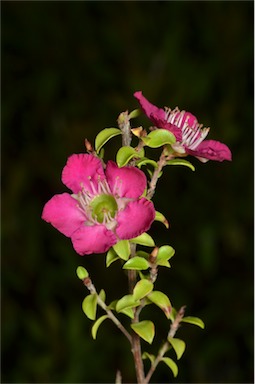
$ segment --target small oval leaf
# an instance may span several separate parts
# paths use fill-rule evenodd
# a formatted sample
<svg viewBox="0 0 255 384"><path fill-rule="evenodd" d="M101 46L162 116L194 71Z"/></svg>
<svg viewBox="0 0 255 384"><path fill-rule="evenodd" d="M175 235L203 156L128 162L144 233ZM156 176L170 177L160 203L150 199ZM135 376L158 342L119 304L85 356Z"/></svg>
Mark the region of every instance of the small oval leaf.
<svg viewBox="0 0 255 384"><path fill-rule="evenodd" d="M104 315L102 316L96 320L92 327L91 331L93 339L95 340L96 338L97 332L99 327L106 318L107 320L108 316L106 315Z"/></svg>
<svg viewBox="0 0 255 384"><path fill-rule="evenodd" d="M150 265L148 261L145 259L141 257L136 256L130 259L123 265L123 269L144 270L148 269Z"/></svg>
<svg viewBox="0 0 255 384"><path fill-rule="evenodd" d="M141 110L140 109L136 109L132 111L131 111L128 116L130 120L131 119L138 117L141 113Z"/></svg>
<svg viewBox="0 0 255 384"><path fill-rule="evenodd" d="M121 240L113 246L113 248L117 255L122 259L126 261L126 259L127 261L131 252L130 251L130 244L128 240Z"/></svg>
<svg viewBox="0 0 255 384"><path fill-rule="evenodd" d="M157 260L168 260L172 257L174 256L175 252L174 248L168 245L163 245L165 246L162 246L158 249Z"/></svg>
<svg viewBox="0 0 255 384"><path fill-rule="evenodd" d="M144 233L137 237L130 240L130 242L137 244L146 246L150 247L154 247L155 245L153 238L148 234L145 231Z"/></svg>
<svg viewBox="0 0 255 384"><path fill-rule="evenodd" d="M149 343L151 344L153 340L155 333L155 327L152 321L145 320L138 323L135 323L131 324L131 328L143 339Z"/></svg>
<svg viewBox="0 0 255 384"><path fill-rule="evenodd" d="M97 153L99 153L101 148L105 145L107 141L116 136L121 134L122 133L120 129L116 128L106 128L99 132L100 133L96 136L95 143L95 148Z"/></svg>
<svg viewBox="0 0 255 384"><path fill-rule="evenodd" d="M83 311L88 318L92 320L95 320L96 316L97 302L97 298L96 294L90 294L84 299L82 303L82 307Z"/></svg>
<svg viewBox="0 0 255 384"><path fill-rule="evenodd" d="M135 300L141 299L150 293L153 289L153 283L150 281L146 279L141 279L143 280L138 281L134 288L133 292L133 296Z"/></svg>
<svg viewBox="0 0 255 384"><path fill-rule="evenodd" d="M133 158L137 158L141 157L141 153L140 155L133 147L129 146L122 146L118 151L116 157L116 161L119 167L123 167L124 166Z"/></svg>
<svg viewBox="0 0 255 384"><path fill-rule="evenodd" d="M201 319L197 317L187 316L188 317L183 317L181 321L184 322L199 326L199 327L203 329L205 328L205 324L204 323Z"/></svg>
<svg viewBox="0 0 255 384"><path fill-rule="evenodd" d="M152 365L153 364L155 360L155 356L151 354L147 353L149 352L144 352L142 355L142 359L147 359L147 357L150 361Z"/></svg>
<svg viewBox="0 0 255 384"><path fill-rule="evenodd" d="M116 311L119 312L123 310L124 309L128 308L132 308L136 307L140 305L140 301L134 299L133 295L124 295L116 304Z"/></svg>
<svg viewBox="0 0 255 384"><path fill-rule="evenodd" d="M195 171L195 167L188 161L184 159L173 159L168 161L167 160L166 165L180 165L185 166L189 168L193 171Z"/></svg>
<svg viewBox="0 0 255 384"><path fill-rule="evenodd" d="M163 214L157 211L156 212L155 219L153 220L158 221L162 223L167 227L165 228L169 228L169 224L167 220Z"/></svg>
<svg viewBox="0 0 255 384"><path fill-rule="evenodd" d="M78 266L76 270L76 273L79 279L83 280L89 276L89 274L87 270L83 267L82 266Z"/></svg>
<svg viewBox="0 0 255 384"><path fill-rule="evenodd" d="M109 267L114 261L119 260L119 256L117 254L114 250L113 248L109 248L111 249L107 252L106 261L106 267Z"/></svg>
<svg viewBox="0 0 255 384"><path fill-rule="evenodd" d="M168 319L170 319L172 307L169 299L163 292L159 291L153 291L147 296L149 300L162 309Z"/></svg>
<svg viewBox="0 0 255 384"><path fill-rule="evenodd" d="M180 339L176 338L168 337L168 341L171 345L175 351L177 356L178 361L179 360L183 354L185 350L186 345L184 341Z"/></svg>
<svg viewBox="0 0 255 384"><path fill-rule="evenodd" d="M145 137L142 138L145 144L146 145L152 148L157 148L162 146L166 144L174 144L176 141L176 139L174 135L169 131L165 129L158 129L151 132Z"/></svg>
<svg viewBox="0 0 255 384"><path fill-rule="evenodd" d="M136 165L140 168L144 165L149 164L153 166L155 168L159 167L158 166L157 162L153 160L152 160L144 157L136 161Z"/></svg>
<svg viewBox="0 0 255 384"><path fill-rule="evenodd" d="M167 357L163 357L161 360L170 368L175 378L178 374L178 366L176 364L171 358Z"/></svg>

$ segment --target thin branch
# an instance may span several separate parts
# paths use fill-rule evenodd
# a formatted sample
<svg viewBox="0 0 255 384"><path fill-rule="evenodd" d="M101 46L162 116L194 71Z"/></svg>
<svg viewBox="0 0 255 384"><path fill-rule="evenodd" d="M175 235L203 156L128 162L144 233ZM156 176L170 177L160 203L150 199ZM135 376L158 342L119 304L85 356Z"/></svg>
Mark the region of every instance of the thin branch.
<svg viewBox="0 0 255 384"><path fill-rule="evenodd" d="M106 312L108 316L120 330L126 337L132 345L132 337L113 313L106 305L103 300L102 300L98 294L94 285L89 277L88 277L83 280L83 282L84 284L90 292L92 294L96 294L97 298L97 301L100 307Z"/></svg>
<svg viewBox="0 0 255 384"><path fill-rule="evenodd" d="M162 359L165 354L169 348L170 344L167 340L160 349L158 354L151 366L151 367L145 379L143 384L145 384L149 383L150 379L156 368L158 364ZM173 338L180 325L180 323L184 315L185 310L185 306L182 306L178 312L173 322L170 327L169 333L168 334L168 338L171 337Z"/></svg>

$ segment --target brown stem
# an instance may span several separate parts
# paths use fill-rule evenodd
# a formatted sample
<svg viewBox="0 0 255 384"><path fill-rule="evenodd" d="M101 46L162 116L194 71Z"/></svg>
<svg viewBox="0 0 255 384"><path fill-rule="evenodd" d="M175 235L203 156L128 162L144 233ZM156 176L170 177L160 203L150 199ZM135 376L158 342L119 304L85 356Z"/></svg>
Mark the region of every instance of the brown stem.
<svg viewBox="0 0 255 384"><path fill-rule="evenodd" d="M167 341L166 341L161 348L148 373L144 380L143 384L145 384L149 383L150 379L156 368L159 362L160 362L164 355L167 351L170 345L171 344ZM182 307L181 307L176 316L175 319L171 325L170 328L168 335L168 339L170 337L174 337L176 332L178 329L180 325L180 323L184 315L185 310L185 306L184 306Z"/></svg>
<svg viewBox="0 0 255 384"><path fill-rule="evenodd" d="M130 122L129 118L128 111L125 111L120 114L117 121L118 123L118 125L122 132L122 146L129 146L131 142L132 137L131 132Z"/></svg>
<svg viewBox="0 0 255 384"><path fill-rule="evenodd" d="M151 199L155 192L155 190L159 175L166 162L166 157L163 150L161 154L160 158L157 164L158 164L158 166L155 170L152 176L147 194L147 198L150 199Z"/></svg>
<svg viewBox="0 0 255 384"><path fill-rule="evenodd" d="M92 294L96 294L97 298L97 301L100 307L106 312L108 316L120 330L126 337L132 345L132 338L128 331L127 331L121 323L116 317L111 310L109 310L104 302L100 297L98 294L94 285L89 277L88 277L83 280L83 282L84 284L90 292Z"/></svg>

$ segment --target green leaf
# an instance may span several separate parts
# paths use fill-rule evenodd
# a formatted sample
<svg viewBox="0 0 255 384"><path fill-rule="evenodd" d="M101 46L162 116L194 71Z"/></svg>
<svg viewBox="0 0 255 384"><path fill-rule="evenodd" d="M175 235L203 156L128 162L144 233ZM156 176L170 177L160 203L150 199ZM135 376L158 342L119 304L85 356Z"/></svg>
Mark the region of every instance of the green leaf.
<svg viewBox="0 0 255 384"><path fill-rule="evenodd" d="M183 317L181 321L184 322L199 326L199 327L203 329L205 328L205 324L204 323L200 318L196 317L189 316L187 317Z"/></svg>
<svg viewBox="0 0 255 384"><path fill-rule="evenodd" d="M136 109L132 111L131 111L128 116L130 120L131 119L138 117L141 113L141 110L140 109Z"/></svg>
<svg viewBox="0 0 255 384"><path fill-rule="evenodd" d="M158 262L157 260L157 265L159 266L168 267L166 268L171 268L171 266L169 262L170 261L164 260L159 260Z"/></svg>
<svg viewBox="0 0 255 384"><path fill-rule="evenodd" d="M113 248L110 248L108 252L107 251L106 262L106 267L109 267L114 261L119 260L119 256L117 254L114 250Z"/></svg>
<svg viewBox="0 0 255 384"><path fill-rule="evenodd" d="M133 295L129 294L124 296L119 300L118 301L116 305L116 311L119 312L123 311L123 309L129 308L133 308L138 306L140 305L140 301L134 299Z"/></svg>
<svg viewBox="0 0 255 384"><path fill-rule="evenodd" d="M131 258L123 265L123 269L143 270L144 270L148 269L150 265L148 261L145 259L141 257L136 256L132 258Z"/></svg>
<svg viewBox="0 0 255 384"><path fill-rule="evenodd" d="M185 166L189 168L193 171L195 171L195 167L188 161L183 159L173 159L168 161L167 160L166 165L180 165Z"/></svg>
<svg viewBox="0 0 255 384"><path fill-rule="evenodd" d="M153 238L148 234L145 231L144 233L137 237L130 240L130 242L137 244L146 246L150 247L154 247L155 245Z"/></svg>
<svg viewBox="0 0 255 384"><path fill-rule="evenodd" d="M169 299L163 292L159 291L153 291L147 296L149 300L162 309L168 319L170 319L171 311L172 307Z"/></svg>
<svg viewBox="0 0 255 384"><path fill-rule="evenodd" d="M142 359L147 359L147 357L150 361L152 365L153 364L155 360L155 356L151 354L147 353L149 352L144 352L142 355Z"/></svg>
<svg viewBox="0 0 255 384"><path fill-rule="evenodd" d="M175 255L175 251L172 247L168 245L164 245L159 248L157 256L157 261L164 260L168 260Z"/></svg>
<svg viewBox="0 0 255 384"><path fill-rule="evenodd" d="M152 321L145 320L138 323L135 323L131 324L131 328L143 339L149 343L151 344L153 340L155 333L155 327Z"/></svg>
<svg viewBox="0 0 255 384"><path fill-rule="evenodd" d="M149 159L145 157L142 158L136 161L136 165L140 168L144 165L149 164L153 166L155 168L159 167L158 166L157 162L153 160Z"/></svg>
<svg viewBox="0 0 255 384"><path fill-rule="evenodd" d="M129 146L122 146L118 151L116 157L116 161L119 167L123 167L124 166L133 158L137 158L141 157L142 153L137 152L133 147Z"/></svg>
<svg viewBox="0 0 255 384"><path fill-rule="evenodd" d="M166 144L174 144L176 141L176 139L174 135L169 131L165 129L158 129L149 133L146 137L142 137L142 139L146 145L152 148L157 148L162 146Z"/></svg>
<svg viewBox="0 0 255 384"><path fill-rule="evenodd" d="M104 289L101 289L99 293L99 296L103 302L105 302L106 296Z"/></svg>
<svg viewBox="0 0 255 384"><path fill-rule="evenodd" d="M130 244L128 240L121 240L113 246L113 248L117 255L122 259L126 261L126 259L127 261L131 252L130 251Z"/></svg>
<svg viewBox="0 0 255 384"><path fill-rule="evenodd" d="M126 315L132 319L134 319L134 312L132 308L125 308L120 311L118 312L122 313Z"/></svg>
<svg viewBox="0 0 255 384"><path fill-rule="evenodd" d="M167 357L164 357L160 360L162 361L170 368L175 378L178 374L178 366L176 364L171 358Z"/></svg>
<svg viewBox="0 0 255 384"><path fill-rule="evenodd" d="M143 280L138 281L134 288L133 292L133 296L135 300L141 299L151 292L153 289L153 283L150 281L145 279L141 279Z"/></svg>
<svg viewBox="0 0 255 384"><path fill-rule="evenodd" d="M96 320L92 327L91 331L93 339L95 340L96 338L97 332L99 327L106 318L107 320L108 316L106 315L104 315L102 316Z"/></svg>
<svg viewBox="0 0 255 384"><path fill-rule="evenodd" d="M157 211L156 210L156 215L154 220L157 221L161 222L162 223L167 227L165 228L169 228L169 224L167 220L163 214Z"/></svg>
<svg viewBox="0 0 255 384"><path fill-rule="evenodd" d="M82 307L83 311L88 318L92 320L95 320L96 316L97 302L97 295L95 294L90 294L84 299L82 303Z"/></svg>
<svg viewBox="0 0 255 384"><path fill-rule="evenodd" d="M116 136L121 134L122 133L120 129L116 128L106 128L99 132L100 133L96 136L95 143L95 148L97 153L99 153L101 148L105 145L107 141Z"/></svg>
<svg viewBox="0 0 255 384"><path fill-rule="evenodd" d="M168 341L171 345L175 351L177 356L178 361L179 360L183 354L186 346L184 341L180 339L176 338L168 337Z"/></svg>
<svg viewBox="0 0 255 384"><path fill-rule="evenodd" d="M89 276L89 274L87 270L83 267L82 266L78 266L76 270L76 273L79 279L83 280Z"/></svg>

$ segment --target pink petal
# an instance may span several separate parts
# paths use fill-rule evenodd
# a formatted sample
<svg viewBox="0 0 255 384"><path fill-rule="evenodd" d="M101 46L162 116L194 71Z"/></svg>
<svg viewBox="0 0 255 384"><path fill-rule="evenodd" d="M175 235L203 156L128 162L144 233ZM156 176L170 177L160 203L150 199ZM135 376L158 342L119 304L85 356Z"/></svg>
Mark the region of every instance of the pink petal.
<svg viewBox="0 0 255 384"><path fill-rule="evenodd" d="M138 236L147 231L150 227L155 217L155 210L153 204L148 199L143 198L139 200L129 203L124 210L119 212L116 218L118 224L116 230L117 236L121 239L130 239Z"/></svg>
<svg viewBox="0 0 255 384"><path fill-rule="evenodd" d="M51 224L62 233L69 238L75 230L76 231L86 220L86 216L77 208L77 201L73 198L67 193L63 193L54 196L45 204L42 215L42 219Z"/></svg>
<svg viewBox="0 0 255 384"><path fill-rule="evenodd" d="M164 120L165 116L165 112L164 109L159 108L156 106L150 103L143 95L141 91L138 91L134 93L134 97L138 100L143 111L149 119L150 118L151 118L152 113L155 118Z"/></svg>
<svg viewBox="0 0 255 384"><path fill-rule="evenodd" d="M62 172L62 182L75 193L78 193L84 186L88 191L92 192L91 187L91 181L97 186L99 177L102 181L105 177L101 161L96 157L92 155L86 154L74 154L69 157L65 166Z"/></svg>
<svg viewBox="0 0 255 384"><path fill-rule="evenodd" d="M114 195L118 195L120 197L136 198L140 197L143 193L145 189L147 184L147 180L145 174L141 171L135 167L127 166L120 168L113 162L109 161L106 167L106 177L111 190Z"/></svg>
<svg viewBox="0 0 255 384"><path fill-rule="evenodd" d="M94 253L102 253L106 252L109 248L117 242L117 239L113 232L109 230L103 225L98 225L88 226L84 225L72 234L71 239L75 250L78 254L82 255L86 255Z"/></svg>
<svg viewBox="0 0 255 384"><path fill-rule="evenodd" d="M203 140L205 141L201 142L195 150L191 150L187 148L186 147L186 152L191 155L198 157L203 163L203 159L207 159L212 160L219 161L221 162L225 160L231 161L232 159L232 155L230 149L224 144L218 141L212 140Z"/></svg>

